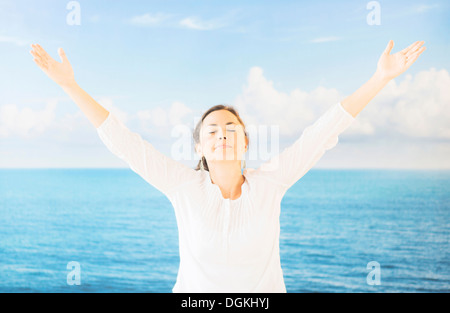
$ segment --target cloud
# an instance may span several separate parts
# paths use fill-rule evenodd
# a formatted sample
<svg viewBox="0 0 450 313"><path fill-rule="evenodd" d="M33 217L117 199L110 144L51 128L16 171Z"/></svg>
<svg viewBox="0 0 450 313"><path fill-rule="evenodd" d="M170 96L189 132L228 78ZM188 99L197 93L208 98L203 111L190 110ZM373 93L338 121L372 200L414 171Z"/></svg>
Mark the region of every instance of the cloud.
<svg viewBox="0 0 450 313"><path fill-rule="evenodd" d="M192 116L193 110L181 102L175 101L167 108L158 107L146 110L141 110L136 113L135 117L138 121L140 128L144 133L161 138L170 138L171 130L175 127L181 125L185 125L189 127L193 126L187 124L187 119L192 120Z"/></svg>
<svg viewBox="0 0 450 313"><path fill-rule="evenodd" d="M89 17L89 21L92 23L98 23L100 20L100 15L96 14L94 15L93 15Z"/></svg>
<svg viewBox="0 0 450 313"><path fill-rule="evenodd" d="M185 116L190 115L193 111L191 108L187 107L184 103L176 101L174 102L173 102L169 110L169 121L172 126L183 124L183 120Z"/></svg>
<svg viewBox="0 0 450 313"><path fill-rule="evenodd" d="M415 6L412 8L412 12L417 13L424 13L430 10L434 9L439 8L439 5L437 4L427 5L429 4L422 4L420 5Z"/></svg>
<svg viewBox="0 0 450 313"><path fill-rule="evenodd" d="M62 116L55 117L55 112L57 104L59 100L47 100L45 107L41 109L36 109L28 107L20 107L15 104L7 104L0 106L0 138L10 138L16 136L26 139L41 137L45 141L50 141L54 139L58 142L75 142L81 144L92 144L89 134L92 131L90 122L82 111L78 110L74 113L68 113ZM95 97L95 100L107 110L115 115L125 124L133 130L147 134L151 136L155 135L162 138L169 139L171 130L175 126L183 125L193 127L189 122L191 122L193 110L181 102L175 101L168 107L158 107L147 110L141 110L135 113L129 113L123 110L114 103L114 98L106 96Z"/></svg>
<svg viewBox="0 0 450 313"><path fill-rule="evenodd" d="M418 73L414 76L406 75L390 82L366 107L357 117L355 121L342 136L364 137L368 135L388 139L392 136L407 137L413 139L450 139L450 95L450 76L447 70L432 69ZM280 135L290 137L299 135L303 129L311 124L333 104L346 98L335 88L318 87L310 92L306 92L297 88L288 93L284 93L274 89L274 83L263 76L263 70L259 67L251 68L241 94L237 96L234 102L245 122L253 124L280 125ZM355 90L360 86L355 86Z"/></svg>
<svg viewBox="0 0 450 313"><path fill-rule="evenodd" d="M19 108L14 104L7 104L0 106L0 138L4 138L16 136L26 139L30 139L39 136L51 126L55 117L55 111L57 104L57 100L48 101L44 109L38 110L29 107Z"/></svg>
<svg viewBox="0 0 450 313"><path fill-rule="evenodd" d="M263 70L259 67L254 67L250 69L247 79L247 84L243 88L243 92L237 96L234 102L240 113L247 123L254 125L279 125L280 135L285 136L291 136L296 135L311 122L322 112L332 104L338 102L342 97L335 88L327 89L323 87L318 87L314 90L308 93L297 88L291 91L289 94L278 91L274 86L273 82L266 79L263 74Z"/></svg>
<svg viewBox="0 0 450 313"><path fill-rule="evenodd" d="M32 108L28 106L22 107L16 104L5 104L0 106L0 138L7 138L18 137L24 139L42 140L48 142L55 141L59 143L64 142L70 142L80 144L93 144L92 138L89 134L92 130L92 126L87 118L81 110L77 110L74 114L68 113L62 116L56 116L57 103L62 100L54 99L50 99L45 101L45 106L41 109ZM130 119L130 115L113 104L113 98L107 97L96 97L96 101L109 111L114 113L122 122L127 123Z"/></svg>
<svg viewBox="0 0 450 313"><path fill-rule="evenodd" d="M102 105L107 111L111 112L117 116L123 123L127 123L130 119L130 114L129 114L113 104L113 98L104 96L100 96L102 97L96 97L96 99L100 105Z"/></svg>
<svg viewBox="0 0 450 313"><path fill-rule="evenodd" d="M163 22L169 19L172 15L163 13L159 13L153 14L148 13L141 15L132 17L129 21L132 24L138 26L154 26L159 25Z"/></svg>
<svg viewBox="0 0 450 313"><path fill-rule="evenodd" d="M148 123L150 123L155 126L160 127L166 126L168 122L167 111L162 108L158 107L150 110L146 110L138 111L136 115L139 120L142 124L143 128L147 128L149 126Z"/></svg>
<svg viewBox="0 0 450 313"><path fill-rule="evenodd" d="M178 23L182 26L186 28L197 30L211 30L221 28L227 25L226 24L223 20L218 19L207 21L200 20L199 18L193 17L189 17L184 19L183 19Z"/></svg>
<svg viewBox="0 0 450 313"><path fill-rule="evenodd" d="M450 133L450 88L450 75L448 70L431 68L413 75L404 75L390 82L366 107L357 117L355 121L340 137L341 144L335 148L332 157L325 157L320 167L348 167L435 168L449 168L448 156ZM309 92L296 88L288 92L281 92L275 88L276 84L265 77L262 68L255 66L250 69L242 91L232 103L237 109L247 126L279 126L280 138L288 144L300 136L305 128L313 123L332 105L347 97L334 88L327 88L320 86ZM8 148L11 153L20 153L13 148L19 142L30 143L30 139L38 145L43 145L56 151L67 151L75 147L98 147L99 139L92 135L93 128L84 114L79 109L74 113L55 118L55 113L58 101L50 99L43 103L42 108L28 107L20 107L14 104L0 105L0 139L19 137L24 141L12 141ZM157 107L132 113L125 112L115 102L113 97L102 96L95 99L105 108L116 115L131 129L142 135L168 155L175 141L172 135L174 129L181 125L180 129L189 133L184 135L190 146L191 132L194 126L193 109L179 101L174 101L168 106ZM4 164L14 164L12 159ZM28 164L25 158L22 164ZM38 158L33 161L38 164Z"/></svg>
<svg viewBox="0 0 450 313"><path fill-rule="evenodd" d="M408 18L412 16L413 15L419 15L427 13L431 11L440 7L438 4L419 4L417 5L406 6L403 10L394 10L390 11L387 13L382 13L382 19L387 20L392 20L392 21L396 20L400 18Z"/></svg>
<svg viewBox="0 0 450 313"><path fill-rule="evenodd" d="M420 140L450 140L450 88L450 74L446 69L432 69L419 72L413 76L409 74L391 81L366 107L357 117L354 123L343 135L362 140L368 136L387 139L394 136ZM335 88L327 88L320 86L308 92L296 88L288 93L282 92L276 89L273 82L266 78L262 68L255 66L249 70L246 83L241 92L232 103L237 109L247 125L264 126L279 125L280 136L295 138L308 126L314 122L333 104L343 100L348 95L344 95ZM57 100L48 100L44 108L39 109L27 107L21 108L14 104L7 104L0 106L0 137L20 136L27 139L41 135L47 130L58 129L62 138L64 133L77 132L85 128L90 123L81 111L54 120ZM131 114L120 109L111 97L96 97L97 101L109 111L115 114L125 124L135 125L137 130L166 139L170 139L170 129L178 125L186 125L193 129L193 109L178 100L167 107L156 107Z"/></svg>
<svg viewBox="0 0 450 313"><path fill-rule="evenodd" d="M169 14L160 12L155 14L148 13L141 15L135 16L129 19L128 22L133 25L138 26L162 26L175 28L180 27L189 29L194 30L200 30L202 31L219 29L228 26L231 22L231 20L235 19L238 13L234 10L235 11L228 12L225 16L212 19L208 20L205 20L195 16L190 16L182 18L176 18L176 14ZM242 27L234 31L242 32Z"/></svg>
<svg viewBox="0 0 450 313"><path fill-rule="evenodd" d="M29 42L16 37L13 37L0 35L0 42L9 43L11 43L18 46L25 46L29 44Z"/></svg>
<svg viewBox="0 0 450 313"><path fill-rule="evenodd" d="M399 135L398 136L420 139L450 139L450 88L450 76L448 71L444 69L438 70L431 68L430 70L422 71L413 76L409 74L391 81L374 99L358 117L362 122L370 123L379 136Z"/></svg>

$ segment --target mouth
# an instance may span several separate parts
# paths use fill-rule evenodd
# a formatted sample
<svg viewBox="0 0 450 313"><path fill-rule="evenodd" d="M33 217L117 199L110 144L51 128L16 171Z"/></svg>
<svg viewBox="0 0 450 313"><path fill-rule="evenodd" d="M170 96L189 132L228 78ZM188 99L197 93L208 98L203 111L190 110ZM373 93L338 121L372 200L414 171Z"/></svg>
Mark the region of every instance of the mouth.
<svg viewBox="0 0 450 313"><path fill-rule="evenodd" d="M232 147L228 145L219 145L221 146L217 146L216 149L221 149L219 148L223 149L230 148Z"/></svg>

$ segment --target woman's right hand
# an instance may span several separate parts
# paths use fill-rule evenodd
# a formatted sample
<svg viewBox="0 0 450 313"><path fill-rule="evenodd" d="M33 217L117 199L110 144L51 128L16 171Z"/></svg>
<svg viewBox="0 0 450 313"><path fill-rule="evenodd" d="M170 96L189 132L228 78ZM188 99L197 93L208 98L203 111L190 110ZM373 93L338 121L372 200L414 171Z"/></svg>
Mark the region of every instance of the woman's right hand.
<svg viewBox="0 0 450 313"><path fill-rule="evenodd" d="M74 73L72 67L69 62L62 48L58 48L58 53L60 57L62 62L58 62L51 57L39 44L33 44L30 46L34 49L29 52L34 56L35 62L47 76L48 76L55 82L62 87L67 87L75 83Z"/></svg>

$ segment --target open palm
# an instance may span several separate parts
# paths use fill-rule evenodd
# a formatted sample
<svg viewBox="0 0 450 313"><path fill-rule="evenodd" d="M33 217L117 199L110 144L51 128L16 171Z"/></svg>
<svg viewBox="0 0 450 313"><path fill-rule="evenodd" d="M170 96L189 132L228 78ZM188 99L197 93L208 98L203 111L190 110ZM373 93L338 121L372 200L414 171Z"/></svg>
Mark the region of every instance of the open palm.
<svg viewBox="0 0 450 313"><path fill-rule="evenodd" d="M424 43L424 41L417 41L406 48L394 54L390 54L391 51L394 45L394 43L391 39L385 50L382 54L378 62L377 71L384 77L388 79L392 79L398 76L407 70L417 59L420 54L427 48L421 47Z"/></svg>
<svg viewBox="0 0 450 313"><path fill-rule="evenodd" d="M63 49L61 48L58 49L58 53L61 59L61 62L58 62L51 57L40 45L36 44L31 44L32 48L34 49L29 52L34 56L35 63L40 67L42 71L46 74L54 81L59 85L63 87L71 84L75 82L73 69L68 60Z"/></svg>

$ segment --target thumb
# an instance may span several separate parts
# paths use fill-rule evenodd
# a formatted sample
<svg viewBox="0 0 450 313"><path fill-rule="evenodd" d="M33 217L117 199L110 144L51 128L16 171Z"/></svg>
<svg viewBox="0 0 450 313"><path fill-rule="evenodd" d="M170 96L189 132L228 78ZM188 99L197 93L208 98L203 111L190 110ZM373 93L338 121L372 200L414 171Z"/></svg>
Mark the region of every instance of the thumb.
<svg viewBox="0 0 450 313"><path fill-rule="evenodd" d="M60 55L61 60L63 63L68 62L67 56L66 55L63 49L64 48L59 48L58 51L59 57Z"/></svg>
<svg viewBox="0 0 450 313"><path fill-rule="evenodd" d="M385 54L389 55L394 45L394 44L393 40L390 40L384 52Z"/></svg>

